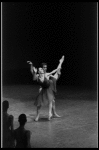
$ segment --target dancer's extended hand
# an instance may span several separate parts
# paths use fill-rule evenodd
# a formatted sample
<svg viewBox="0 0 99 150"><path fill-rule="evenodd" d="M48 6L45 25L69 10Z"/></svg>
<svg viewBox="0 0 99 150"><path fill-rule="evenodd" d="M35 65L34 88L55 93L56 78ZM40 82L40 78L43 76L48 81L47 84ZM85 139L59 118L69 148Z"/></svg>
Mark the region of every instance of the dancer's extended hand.
<svg viewBox="0 0 99 150"><path fill-rule="evenodd" d="M28 64L32 64L32 62L31 61L27 61Z"/></svg>

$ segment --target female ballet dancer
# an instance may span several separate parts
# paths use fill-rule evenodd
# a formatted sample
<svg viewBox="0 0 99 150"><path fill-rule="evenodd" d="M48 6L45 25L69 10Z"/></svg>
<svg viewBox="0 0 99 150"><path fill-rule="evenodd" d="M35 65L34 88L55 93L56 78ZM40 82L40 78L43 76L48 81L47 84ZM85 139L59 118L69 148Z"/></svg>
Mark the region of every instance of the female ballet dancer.
<svg viewBox="0 0 99 150"><path fill-rule="evenodd" d="M49 106L49 115L48 120L50 120L52 116L57 117L61 117L58 115L57 114L55 110L55 98L56 86L56 82L58 79L61 73L60 72L61 66L64 60L64 55L60 60L60 62L57 68L58 69L56 69L49 73L45 73L47 72L43 69L41 68L40 67L38 73L40 74L37 74L37 70L29 60L28 63L31 64L31 72L33 75L33 80L37 80L39 82L40 86L39 93L36 99L35 103L34 103L37 108L37 115L35 119L35 121L38 121L39 117L40 110L41 106L46 105L48 104ZM52 75L53 74L55 75Z"/></svg>

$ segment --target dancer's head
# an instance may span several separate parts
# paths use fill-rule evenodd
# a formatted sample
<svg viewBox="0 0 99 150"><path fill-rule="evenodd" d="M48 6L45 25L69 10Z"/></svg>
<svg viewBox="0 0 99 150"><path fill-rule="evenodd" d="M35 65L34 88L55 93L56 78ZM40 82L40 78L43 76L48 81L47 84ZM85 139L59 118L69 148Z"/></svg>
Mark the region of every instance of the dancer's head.
<svg viewBox="0 0 99 150"><path fill-rule="evenodd" d="M41 68L39 68L38 71L40 77L43 77L44 75L44 70Z"/></svg>
<svg viewBox="0 0 99 150"><path fill-rule="evenodd" d="M7 111L9 107L9 103L6 99L4 102L3 100L3 112L7 112Z"/></svg>
<svg viewBox="0 0 99 150"><path fill-rule="evenodd" d="M42 63L42 67L44 71L44 74L47 70L47 63Z"/></svg>
<svg viewBox="0 0 99 150"><path fill-rule="evenodd" d="M27 118L25 114L21 114L20 116L19 114L18 120L20 124L20 126L24 126L27 121Z"/></svg>

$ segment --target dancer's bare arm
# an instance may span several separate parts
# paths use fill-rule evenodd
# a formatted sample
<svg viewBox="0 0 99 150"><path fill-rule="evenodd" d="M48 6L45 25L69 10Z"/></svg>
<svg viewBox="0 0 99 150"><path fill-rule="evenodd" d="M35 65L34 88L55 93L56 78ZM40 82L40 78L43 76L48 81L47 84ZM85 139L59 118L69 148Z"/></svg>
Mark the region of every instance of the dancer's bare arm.
<svg viewBox="0 0 99 150"><path fill-rule="evenodd" d="M30 71L33 75L33 63L31 61L27 61L28 64L30 64Z"/></svg>
<svg viewBox="0 0 99 150"><path fill-rule="evenodd" d="M33 80L37 80L38 78L37 69L34 67L32 62L30 61L28 61L26 62L30 64L30 70L33 76Z"/></svg>
<svg viewBox="0 0 99 150"><path fill-rule="evenodd" d="M34 66L33 68L33 80L38 80L38 76L40 75L37 74L37 70Z"/></svg>

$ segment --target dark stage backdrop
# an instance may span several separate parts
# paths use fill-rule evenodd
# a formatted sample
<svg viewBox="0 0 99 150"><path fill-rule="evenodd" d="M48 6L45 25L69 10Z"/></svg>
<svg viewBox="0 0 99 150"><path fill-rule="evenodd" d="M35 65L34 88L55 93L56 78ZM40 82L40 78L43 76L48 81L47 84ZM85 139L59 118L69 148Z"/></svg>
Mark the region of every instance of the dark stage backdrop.
<svg viewBox="0 0 99 150"><path fill-rule="evenodd" d="M48 62L48 71L51 71L56 68L62 55L65 55L65 60L62 67L62 73L61 77L58 82L58 84L63 84L69 86L78 86L91 88L95 88L97 83L97 22L97 2L3 2L3 14L2 19L3 35L2 33L3 39L2 56L3 60L2 65L3 80L3 84L35 84L32 80L32 76L29 69L29 65L25 62L28 60L32 61L36 67L39 67L42 62Z"/></svg>

